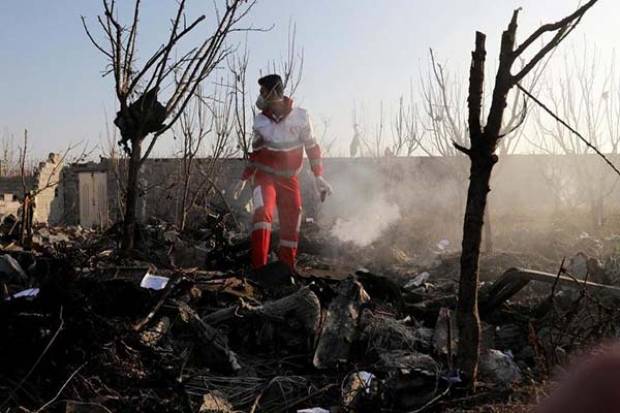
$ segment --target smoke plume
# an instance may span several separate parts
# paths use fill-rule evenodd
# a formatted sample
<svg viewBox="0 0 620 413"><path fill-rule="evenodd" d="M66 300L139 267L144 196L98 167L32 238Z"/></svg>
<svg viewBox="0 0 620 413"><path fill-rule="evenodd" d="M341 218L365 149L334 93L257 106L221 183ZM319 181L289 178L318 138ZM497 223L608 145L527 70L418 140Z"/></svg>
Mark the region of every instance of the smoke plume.
<svg viewBox="0 0 620 413"><path fill-rule="evenodd" d="M335 237L344 242L352 242L361 247L365 247L371 244L380 237L389 226L401 218L400 210L397 205L389 203L382 193L379 198L377 198L358 206L355 210L351 211L351 215L337 218L330 232Z"/></svg>

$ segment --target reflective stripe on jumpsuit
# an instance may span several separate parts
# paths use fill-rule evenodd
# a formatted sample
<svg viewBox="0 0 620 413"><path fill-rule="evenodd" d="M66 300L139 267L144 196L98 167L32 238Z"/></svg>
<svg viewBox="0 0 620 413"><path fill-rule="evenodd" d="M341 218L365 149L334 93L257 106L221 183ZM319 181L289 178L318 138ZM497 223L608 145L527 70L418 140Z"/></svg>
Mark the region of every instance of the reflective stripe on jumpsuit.
<svg viewBox="0 0 620 413"><path fill-rule="evenodd" d="M299 238L302 204L298 176L287 177L275 176L257 169L254 178L253 202L254 208L251 241L252 246L251 255L251 263L253 268L259 268L267 264L269 252L274 209L277 207L280 225L280 234L278 256L281 261L294 268Z"/></svg>

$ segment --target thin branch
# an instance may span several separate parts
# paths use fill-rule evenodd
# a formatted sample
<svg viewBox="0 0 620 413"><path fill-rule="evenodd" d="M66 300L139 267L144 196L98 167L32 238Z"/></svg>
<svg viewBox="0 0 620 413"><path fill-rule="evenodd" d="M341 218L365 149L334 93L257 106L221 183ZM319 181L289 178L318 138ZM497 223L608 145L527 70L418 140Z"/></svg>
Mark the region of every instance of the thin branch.
<svg viewBox="0 0 620 413"><path fill-rule="evenodd" d="M43 411L44 411L58 399L66 387L70 382L79 372L83 367L85 367L88 362L85 362L79 366L68 378L61 387L53 398L36 410L35 413L39 413Z"/></svg>
<svg viewBox="0 0 620 413"><path fill-rule="evenodd" d="M557 22L543 25L533 33L520 45L515 49L514 54L515 56L519 56L533 43L545 33L559 30L585 14L587 10L593 6L598 0L591 0L570 15Z"/></svg>
<svg viewBox="0 0 620 413"><path fill-rule="evenodd" d="M573 128L566 122L558 116L552 111L543 103L534 96L527 90L519 84L515 85L525 94L537 104L546 112L569 130L579 138L585 145L591 149L600 157L620 176L620 171L600 150Z"/></svg>
<svg viewBox="0 0 620 413"><path fill-rule="evenodd" d="M98 43L93 37L89 30L85 20L85 16L81 16L81 18L82 24L89 39L95 48L97 49L111 60L113 59L113 58L112 54L107 51L101 46Z"/></svg>

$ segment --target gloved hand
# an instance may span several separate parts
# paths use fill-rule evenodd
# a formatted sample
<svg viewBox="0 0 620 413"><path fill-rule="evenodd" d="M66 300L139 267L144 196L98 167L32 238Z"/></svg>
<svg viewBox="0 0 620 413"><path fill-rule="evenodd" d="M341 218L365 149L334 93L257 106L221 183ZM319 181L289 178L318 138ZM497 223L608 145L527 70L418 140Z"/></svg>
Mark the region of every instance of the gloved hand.
<svg viewBox="0 0 620 413"><path fill-rule="evenodd" d="M317 192L320 196L321 198L321 202L325 201L324 200L327 195L332 195L334 191L333 190L332 186L321 176L317 176L315 179L315 187Z"/></svg>
<svg viewBox="0 0 620 413"><path fill-rule="evenodd" d="M239 180L235 185L234 189L233 190L233 199L238 200L246 185L247 181L248 180Z"/></svg>

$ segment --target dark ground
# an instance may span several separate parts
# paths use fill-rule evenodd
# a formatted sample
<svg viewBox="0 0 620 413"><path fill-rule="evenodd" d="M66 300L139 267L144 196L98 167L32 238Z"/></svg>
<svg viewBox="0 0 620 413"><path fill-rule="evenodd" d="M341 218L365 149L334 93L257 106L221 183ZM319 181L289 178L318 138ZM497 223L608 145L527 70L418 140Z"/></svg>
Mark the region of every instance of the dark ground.
<svg viewBox="0 0 620 413"><path fill-rule="evenodd" d="M518 381L502 382L492 370L481 375L477 392L470 395L449 380L456 374L450 354L456 351L441 335L446 326L437 320L454 308L458 270L458 231L449 232L448 220L401 221L368 248L341 244L310 224L303 227L299 272L294 285L277 265L258 278L247 277L247 240L242 232L231 233L229 222L205 222L201 230L179 235L171 226L152 221L143 232L141 249L128 258L116 250L114 231L104 234L72 228L38 230L34 252L24 252L5 233L3 250L17 260L26 273L24 278L5 268L0 273L4 290L0 305L0 412L25 411L161 411L229 411L284 412L319 406L334 411L465 411L510 412L528 411L548 394L558 371L570 364L570 359L618 333L617 299L603 295L531 283L509 302L485 317L483 350L494 349L511 355L521 375ZM588 275L590 281L620 284L620 216L608 218L605 226L591 230L587 216L557 216L554 220L525 218L497 219L493 221L493 251L483 254L481 262L482 294L507 268L522 267L556 273L565 257L565 267L571 267L578 252L597 262L600 272ZM355 318L341 330L353 332L346 359L319 369L313 359L338 302L346 285L358 292L347 298ZM264 310L272 303L292 295L301 288L320 304L320 329L311 330L298 302L282 314ZM146 270L170 278L168 286L160 292L139 287ZM353 386L358 371L371 372L375 379L360 391ZM10 295L30 287L41 288L37 297L6 300ZM406 286L415 276L428 271L429 278L417 286ZM234 311L222 319L213 316L228 308ZM444 250L436 245L444 238L451 242Z"/></svg>

